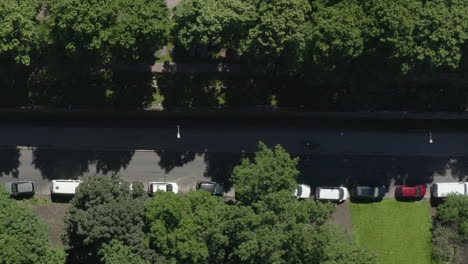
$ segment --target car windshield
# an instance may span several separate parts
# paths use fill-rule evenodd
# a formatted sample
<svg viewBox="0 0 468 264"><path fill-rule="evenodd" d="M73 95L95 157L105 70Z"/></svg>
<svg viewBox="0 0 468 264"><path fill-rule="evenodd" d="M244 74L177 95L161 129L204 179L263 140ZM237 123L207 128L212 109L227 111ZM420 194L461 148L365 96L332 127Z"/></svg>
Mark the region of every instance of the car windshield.
<svg viewBox="0 0 468 264"><path fill-rule="evenodd" d="M339 189L339 196L341 200L344 196L344 191L341 189Z"/></svg>
<svg viewBox="0 0 468 264"><path fill-rule="evenodd" d="M224 192L224 190L223 185L219 184L216 184L215 187L215 192L218 193Z"/></svg>
<svg viewBox="0 0 468 264"><path fill-rule="evenodd" d="M17 193L18 191L18 186L15 182L13 185L12 183L12 191L13 193Z"/></svg>
<svg viewBox="0 0 468 264"><path fill-rule="evenodd" d="M168 192L172 192L173 190L173 186L171 184L167 184L166 187L166 191Z"/></svg>
<svg viewBox="0 0 468 264"><path fill-rule="evenodd" d="M302 188L300 185L297 189L297 196L301 196L302 194Z"/></svg>
<svg viewBox="0 0 468 264"><path fill-rule="evenodd" d="M416 187L416 196L420 196L421 192L421 188L420 187Z"/></svg>

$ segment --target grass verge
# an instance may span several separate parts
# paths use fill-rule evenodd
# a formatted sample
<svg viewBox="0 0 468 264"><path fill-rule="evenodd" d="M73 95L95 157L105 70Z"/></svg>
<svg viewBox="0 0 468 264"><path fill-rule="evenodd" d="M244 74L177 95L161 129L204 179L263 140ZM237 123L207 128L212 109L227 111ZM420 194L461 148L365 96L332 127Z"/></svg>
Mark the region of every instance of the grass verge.
<svg viewBox="0 0 468 264"><path fill-rule="evenodd" d="M414 202L399 202L392 199L385 199L381 202L377 203L362 204L352 203L351 207L353 227L357 242L361 247L369 249L378 254L378 264L398 264L402 263L421 264L427 264L431 263L431 228L430 207L428 201Z"/></svg>

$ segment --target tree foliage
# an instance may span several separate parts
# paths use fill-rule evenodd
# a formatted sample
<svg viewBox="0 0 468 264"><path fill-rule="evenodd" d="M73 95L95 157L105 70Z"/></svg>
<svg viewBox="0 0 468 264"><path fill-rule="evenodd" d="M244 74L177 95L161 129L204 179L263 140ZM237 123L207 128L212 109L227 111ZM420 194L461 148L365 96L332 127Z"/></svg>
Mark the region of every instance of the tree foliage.
<svg viewBox="0 0 468 264"><path fill-rule="evenodd" d="M453 195L448 197L447 197L446 201L437 208L437 219L441 224L446 225L454 226L457 228L455 229L459 234L461 239L468 240L468 197L459 195Z"/></svg>
<svg viewBox="0 0 468 264"><path fill-rule="evenodd" d="M93 258L97 259L97 252L100 248L102 244L108 244L113 240L121 241L124 245L130 247L136 252L143 254L145 253L145 247L143 241L145 236L143 230L144 224L143 220L144 216L144 203L146 195L141 184L133 186L132 190L127 182L123 181L117 176L90 176L85 178L82 184L78 187L77 192L71 203L71 207L65 221L67 234L64 240L77 256L85 256L89 255Z"/></svg>
<svg viewBox="0 0 468 264"><path fill-rule="evenodd" d="M51 43L55 45L58 51L64 51L67 57L79 61L85 61L97 63L105 63L123 61L144 61L150 59L155 51L162 47L166 43L170 26L166 4L164 0L125 0L105 1L83 0L52 0L47 2L47 20L50 30Z"/></svg>
<svg viewBox="0 0 468 264"><path fill-rule="evenodd" d="M280 0L271 1L259 0L240 1L236 0L225 0L218 2L211 0L191 0L181 4L174 17L177 24L174 31L178 43L187 48L194 43L211 46L226 47L236 51L245 61L255 64L259 70L273 70L287 66L287 73L305 73L309 68L316 71L333 72L347 71L356 61L365 68L390 71L402 74L436 70L453 70L458 68L468 37L467 2L462 0L372 0L368 1L354 0L320 0L312 1L296 0L292 1Z"/></svg>
<svg viewBox="0 0 468 264"><path fill-rule="evenodd" d="M332 70L338 66L345 64L362 55L366 41L365 32L365 22L363 9L356 1L341 1L334 5L328 5L322 1L318 1L314 2L314 12L311 18L311 26L308 30L308 34L307 39L308 47L307 54L311 57L307 59L317 65Z"/></svg>
<svg viewBox="0 0 468 264"><path fill-rule="evenodd" d="M244 1L238 0L184 0L176 7L173 18L176 22L174 29L174 38L183 48L190 49L196 47L220 47L237 48L242 35L245 35L246 26L251 18L251 9Z"/></svg>
<svg viewBox="0 0 468 264"><path fill-rule="evenodd" d="M349 236L343 232L337 231L326 223L335 209L335 204L317 202L310 200L299 201L292 193L297 184L295 180L297 176L297 159L291 159L288 153L280 146L271 149L261 142L254 161L244 160L234 171L236 193L240 191L241 202L231 205L225 204L221 199L201 191L191 192L185 196L158 191L153 198L146 203L146 222L149 245L156 253L167 257L170 263L207 263L211 264L258 263L267 263L284 264L289 263L368 264L375 263L375 256L357 247Z"/></svg>
<svg viewBox="0 0 468 264"><path fill-rule="evenodd" d="M437 207L437 213L435 218L435 222L433 230L433 256L436 261L440 261L442 263L450 263L457 264L466 262L466 258L464 261L463 252L464 248L462 245L467 243L468 239L468 197L460 195L449 195L442 204Z"/></svg>
<svg viewBox="0 0 468 264"><path fill-rule="evenodd" d="M99 251L99 255L101 255L101 259L102 263L107 264L126 264L130 263L135 264L149 264L149 262L144 260L140 255L134 253L132 248L125 245L120 241L116 240L112 240L109 244L103 244L101 249Z"/></svg>
<svg viewBox="0 0 468 264"><path fill-rule="evenodd" d="M66 255L62 249L54 248L49 246L47 227L32 210L23 204L9 198L9 193L0 185L0 264L28 264L33 263L46 264L56 264L65 263Z"/></svg>
<svg viewBox="0 0 468 264"><path fill-rule="evenodd" d="M208 263L212 264L257 263L326 263L369 264L375 262L375 256L367 253L356 246L351 238L344 233L336 231L334 227L328 227L324 222L329 218L335 207L329 203L317 203L313 201L299 201L287 191L283 191L269 194L264 199L250 206L225 204L218 198L211 196L207 192L196 191L184 196L171 193L157 192L152 200L146 204L146 219L148 227L148 237L150 245L157 253L166 256L170 263Z"/></svg>
<svg viewBox="0 0 468 264"><path fill-rule="evenodd" d="M7 61L13 61L20 64L27 65L31 64L31 57L33 50L37 48L38 40L37 30L36 29L37 23L36 19L37 11L40 2L37 0L2 0L0 3L0 58Z"/></svg>
<svg viewBox="0 0 468 264"><path fill-rule="evenodd" d="M148 232L149 245L158 253L165 256L170 260L176 263L207 263L209 252L207 241L203 241L204 232L209 233L211 228L221 221L217 216L225 206L220 199L212 196L206 192L197 191L190 193L186 196L177 195L169 192L156 192L155 197L146 204L146 216L149 234Z"/></svg>
<svg viewBox="0 0 468 264"><path fill-rule="evenodd" d="M265 143L259 142L259 149L255 154L253 162L247 158L242 160L242 163L234 168L231 180L234 184L236 192L236 199L246 205L249 205L260 200L269 193L273 193L285 190L292 194L297 186L296 180L300 172L296 168L299 158L292 159L289 154L280 145L276 145L272 150Z"/></svg>

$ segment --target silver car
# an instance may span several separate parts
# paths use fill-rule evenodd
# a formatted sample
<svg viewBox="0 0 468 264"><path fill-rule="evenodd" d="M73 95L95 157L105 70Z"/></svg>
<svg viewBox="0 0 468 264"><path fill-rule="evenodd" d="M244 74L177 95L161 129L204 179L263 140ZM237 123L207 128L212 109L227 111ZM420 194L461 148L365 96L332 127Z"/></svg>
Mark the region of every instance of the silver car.
<svg viewBox="0 0 468 264"><path fill-rule="evenodd" d="M34 182L30 181L16 181L14 182L7 182L6 181L5 186L10 195L14 197L23 197L30 196L30 197L34 196L35 192Z"/></svg>

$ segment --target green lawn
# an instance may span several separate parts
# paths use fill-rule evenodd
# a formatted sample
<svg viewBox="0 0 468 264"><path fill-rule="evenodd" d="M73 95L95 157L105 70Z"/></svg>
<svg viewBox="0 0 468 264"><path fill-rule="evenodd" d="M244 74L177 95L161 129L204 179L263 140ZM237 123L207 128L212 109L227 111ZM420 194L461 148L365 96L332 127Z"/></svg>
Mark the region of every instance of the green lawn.
<svg viewBox="0 0 468 264"><path fill-rule="evenodd" d="M351 203L351 207L353 227L357 242L361 247L370 249L378 254L379 264L399 264L403 263L420 264L431 264L431 230L430 207L428 201L414 202L399 202L392 199L385 199L381 202L364 204Z"/></svg>

